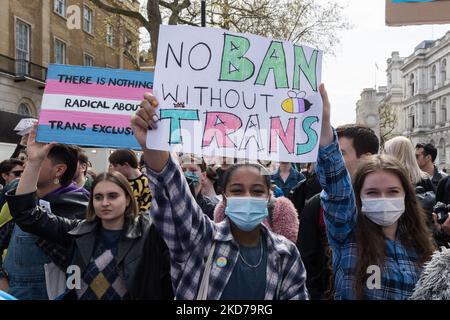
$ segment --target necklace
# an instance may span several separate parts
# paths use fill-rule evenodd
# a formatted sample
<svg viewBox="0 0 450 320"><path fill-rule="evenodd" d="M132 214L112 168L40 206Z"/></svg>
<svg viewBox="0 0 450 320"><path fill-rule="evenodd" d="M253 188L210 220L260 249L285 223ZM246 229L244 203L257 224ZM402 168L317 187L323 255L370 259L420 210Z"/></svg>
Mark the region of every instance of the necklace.
<svg viewBox="0 0 450 320"><path fill-rule="evenodd" d="M241 253L241 250L239 250L239 255L241 259L248 267L252 268L256 268L261 264L263 256L263 251L262 238L260 241L260 257L258 263L256 265L252 265L250 264L246 261Z"/></svg>

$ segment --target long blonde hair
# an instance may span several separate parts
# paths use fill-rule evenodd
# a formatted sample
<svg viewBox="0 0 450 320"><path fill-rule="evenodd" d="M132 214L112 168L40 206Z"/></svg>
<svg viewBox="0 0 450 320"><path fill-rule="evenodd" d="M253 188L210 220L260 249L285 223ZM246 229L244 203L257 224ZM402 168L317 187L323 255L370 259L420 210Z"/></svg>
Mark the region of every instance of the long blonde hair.
<svg viewBox="0 0 450 320"><path fill-rule="evenodd" d="M385 154L390 155L398 159L407 170L410 180L414 185L418 183L423 179L429 178L428 174L421 170L416 160L415 154L415 150L410 140L405 137L401 136L397 136L387 141L384 146L384 150Z"/></svg>

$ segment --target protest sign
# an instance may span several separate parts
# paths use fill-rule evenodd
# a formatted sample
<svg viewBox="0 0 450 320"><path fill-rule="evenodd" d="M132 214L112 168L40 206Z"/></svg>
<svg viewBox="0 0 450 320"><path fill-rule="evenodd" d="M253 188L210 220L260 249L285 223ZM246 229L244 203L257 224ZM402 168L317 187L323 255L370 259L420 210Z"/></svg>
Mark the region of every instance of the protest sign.
<svg viewBox="0 0 450 320"><path fill-rule="evenodd" d="M50 64L39 119L37 141L48 142L54 141L62 143L86 146L140 149L131 129L129 120L139 107L145 92L152 92L153 82L153 73L133 71L118 69L61 65Z"/></svg>
<svg viewBox="0 0 450 320"><path fill-rule="evenodd" d="M13 130L17 132L17 134L23 136L31 132L31 130L33 126L38 120L33 118L22 118Z"/></svg>
<svg viewBox="0 0 450 320"><path fill-rule="evenodd" d="M450 23L450 0L386 0L386 25L391 26L417 25L424 24L437 24Z"/></svg>
<svg viewBox="0 0 450 320"><path fill-rule="evenodd" d="M154 85L154 93L159 102L157 113L159 117L158 130L148 132L148 147L156 149L192 153L200 155L296 162L316 161L320 134L322 111L322 102L319 91L321 76L322 52L303 45L220 29L162 25L160 31Z"/></svg>

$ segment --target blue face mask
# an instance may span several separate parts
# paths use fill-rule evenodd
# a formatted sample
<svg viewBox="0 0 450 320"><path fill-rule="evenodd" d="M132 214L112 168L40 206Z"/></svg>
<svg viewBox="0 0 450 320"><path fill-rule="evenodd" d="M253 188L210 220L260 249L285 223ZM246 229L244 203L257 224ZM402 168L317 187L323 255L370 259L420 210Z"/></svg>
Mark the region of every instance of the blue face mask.
<svg viewBox="0 0 450 320"><path fill-rule="evenodd" d="M226 199L227 205L225 209L225 213L237 227L243 231L251 231L255 229L268 215L268 198L250 197L230 197Z"/></svg>
<svg viewBox="0 0 450 320"><path fill-rule="evenodd" d="M189 183L190 184L197 185L200 181L200 177L194 172L187 170L184 174L187 179Z"/></svg>

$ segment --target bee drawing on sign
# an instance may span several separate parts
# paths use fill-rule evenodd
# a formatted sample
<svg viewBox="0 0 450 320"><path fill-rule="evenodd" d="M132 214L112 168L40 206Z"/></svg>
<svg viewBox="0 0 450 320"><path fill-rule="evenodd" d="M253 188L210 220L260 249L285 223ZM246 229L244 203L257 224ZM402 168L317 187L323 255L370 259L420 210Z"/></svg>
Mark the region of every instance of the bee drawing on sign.
<svg viewBox="0 0 450 320"><path fill-rule="evenodd" d="M281 104L282 109L287 112L295 114L300 113L304 113L310 109L312 105L312 103L303 97L305 97L307 93L303 91L297 92L291 90L287 92L289 98L285 99Z"/></svg>

